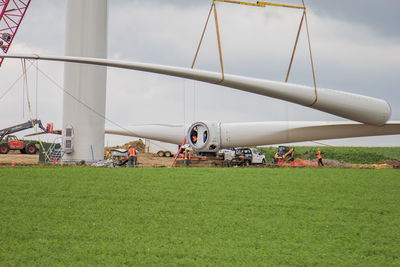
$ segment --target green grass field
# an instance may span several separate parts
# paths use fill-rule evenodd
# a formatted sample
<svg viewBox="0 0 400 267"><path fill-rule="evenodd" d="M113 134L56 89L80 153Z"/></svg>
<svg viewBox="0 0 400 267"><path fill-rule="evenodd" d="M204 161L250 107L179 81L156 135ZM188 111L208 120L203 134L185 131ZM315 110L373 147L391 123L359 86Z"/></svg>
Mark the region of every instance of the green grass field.
<svg viewBox="0 0 400 267"><path fill-rule="evenodd" d="M196 168L100 169L84 167L2 167L0 171L0 266L77 266L86 265L109 266L179 265L190 266L274 266L400 266L400 170L321 169L313 168L289 169Z"/></svg>
<svg viewBox="0 0 400 267"><path fill-rule="evenodd" d="M324 153L322 158L326 158L345 162L359 164L370 164L375 163L382 162L386 160L395 159L400 160L400 147L335 147L321 146L321 151ZM295 146L295 157L309 160L312 159L316 159L317 147L299 146ZM259 147L264 153L266 155L267 161L272 161L274 155L277 151L277 147Z"/></svg>

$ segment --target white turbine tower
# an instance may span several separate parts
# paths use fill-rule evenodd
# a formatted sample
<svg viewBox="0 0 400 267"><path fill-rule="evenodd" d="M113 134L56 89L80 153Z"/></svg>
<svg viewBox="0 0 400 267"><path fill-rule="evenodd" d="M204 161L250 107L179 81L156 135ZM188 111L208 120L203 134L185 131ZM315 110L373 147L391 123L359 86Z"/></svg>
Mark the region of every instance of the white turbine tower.
<svg viewBox="0 0 400 267"><path fill-rule="evenodd" d="M66 151L64 156L64 160L78 161L79 160L103 160L106 95L106 81L107 71L106 67L71 63L65 63L64 86L65 89L63 101L63 145ZM107 35L108 13L108 0L68 0L67 4L65 52L67 56L76 56L96 58L107 58Z"/></svg>

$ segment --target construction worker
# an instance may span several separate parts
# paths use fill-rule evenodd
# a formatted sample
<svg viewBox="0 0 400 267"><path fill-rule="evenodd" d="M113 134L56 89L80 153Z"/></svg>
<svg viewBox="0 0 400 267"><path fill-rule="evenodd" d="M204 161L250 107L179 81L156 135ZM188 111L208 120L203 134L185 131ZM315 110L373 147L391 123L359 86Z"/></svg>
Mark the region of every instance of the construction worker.
<svg viewBox="0 0 400 267"><path fill-rule="evenodd" d="M233 157L232 152L234 151L229 150L227 151L225 151L224 154L224 160L226 161L227 167L231 167L232 165L232 159L233 159L232 155Z"/></svg>
<svg viewBox="0 0 400 267"><path fill-rule="evenodd" d="M130 145L129 152L129 167L135 167L136 163L136 156L137 152L132 145L131 147Z"/></svg>
<svg viewBox="0 0 400 267"><path fill-rule="evenodd" d="M185 167L188 167L191 159L191 154L189 148L187 148L184 155L185 165Z"/></svg>
<svg viewBox="0 0 400 267"><path fill-rule="evenodd" d="M324 153L320 151L320 148L318 148L317 159L318 157L318 165L319 167L323 167L324 165L322 159L322 155L320 155Z"/></svg>
<svg viewBox="0 0 400 267"><path fill-rule="evenodd" d="M197 143L197 137L198 136L194 135L192 137L192 143L195 144Z"/></svg>

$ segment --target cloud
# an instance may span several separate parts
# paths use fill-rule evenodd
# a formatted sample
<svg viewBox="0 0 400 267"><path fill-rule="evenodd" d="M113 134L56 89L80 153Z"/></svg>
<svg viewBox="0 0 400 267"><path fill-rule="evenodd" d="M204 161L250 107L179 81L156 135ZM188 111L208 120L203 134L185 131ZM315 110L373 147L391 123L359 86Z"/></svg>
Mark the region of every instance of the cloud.
<svg viewBox="0 0 400 267"><path fill-rule="evenodd" d="M400 120L400 78L397 73L400 66L398 31L391 23L391 15L398 6L397 2L389 1L381 8L387 11L388 18L378 13L380 17L373 16L368 20L359 15L352 2L307 1L312 44L315 61L318 86L359 93L387 99L393 110L392 120ZM179 123L197 120L246 121L275 120L341 120L336 117L281 101L226 88L152 74L116 69L108 69L107 119L124 125L146 123ZM190 67L212 1L138 1L114 0L109 2L109 58ZM230 73L267 79L284 81L301 15L298 11L282 9L241 7L237 5L218 4L225 71ZM37 0L30 8L10 52L64 54L65 2ZM62 94L61 89L43 75L39 75L39 117L46 121L53 121L61 127ZM215 71L220 71L215 25L212 17L195 67ZM307 43L303 32L296 55L290 81L301 84L312 85L312 80ZM11 125L22 120L20 116L12 116L22 111L22 91L20 83L17 89L13 89L8 98L1 100L3 114L8 114L6 118L2 116L1 125ZM19 61L7 60L0 70L0 94L22 73ZM59 85L63 87L63 64L40 62L39 67ZM34 89L36 73L34 68L29 72L30 88ZM370 14L369 10L362 9L362 14Z"/></svg>
<svg viewBox="0 0 400 267"><path fill-rule="evenodd" d="M341 0L337 1L323 0L308 0L306 3L310 10L321 15L322 16L332 18L353 24L364 25L374 32L374 34L382 38L389 38L394 41L400 39L400 30L398 26L398 18L400 11L400 2L396 0L375 1L373 0L357 0L349 1Z"/></svg>

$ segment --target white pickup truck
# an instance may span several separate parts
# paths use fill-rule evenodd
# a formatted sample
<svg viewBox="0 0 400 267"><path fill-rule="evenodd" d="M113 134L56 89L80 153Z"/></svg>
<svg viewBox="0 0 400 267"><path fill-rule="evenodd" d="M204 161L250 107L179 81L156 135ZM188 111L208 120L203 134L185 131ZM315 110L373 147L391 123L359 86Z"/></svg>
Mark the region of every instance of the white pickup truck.
<svg viewBox="0 0 400 267"><path fill-rule="evenodd" d="M250 149L252 153L252 159L251 164L265 164L266 162L266 158L264 154L260 151L259 151L255 148L250 148Z"/></svg>
<svg viewBox="0 0 400 267"><path fill-rule="evenodd" d="M235 148L232 150L232 164L237 165L241 165L248 166L254 164L264 164L266 163L266 159L264 154L255 148L239 147L241 148Z"/></svg>

